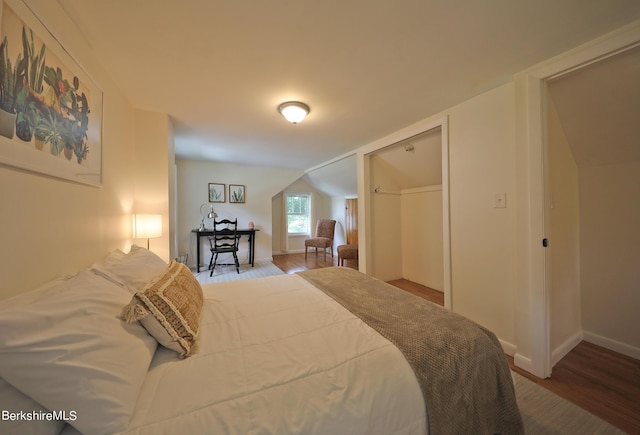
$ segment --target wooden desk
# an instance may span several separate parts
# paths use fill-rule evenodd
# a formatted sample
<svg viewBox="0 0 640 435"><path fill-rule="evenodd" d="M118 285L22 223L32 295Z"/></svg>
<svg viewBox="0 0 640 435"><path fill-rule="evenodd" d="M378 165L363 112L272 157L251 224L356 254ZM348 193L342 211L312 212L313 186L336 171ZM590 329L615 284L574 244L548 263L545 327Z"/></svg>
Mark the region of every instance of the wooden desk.
<svg viewBox="0 0 640 435"><path fill-rule="evenodd" d="M249 262L253 268L254 265L255 237L255 233L260 230L254 228L254 229L246 228L248 229L241 229L239 227L236 231L239 236L247 235L249 244ZM214 235L213 229L209 229L201 230L195 229L191 232L196 233L197 247L197 267L196 265L197 272L200 272L200 241L201 237L210 237ZM220 232L227 232L231 233L231 230L223 230Z"/></svg>

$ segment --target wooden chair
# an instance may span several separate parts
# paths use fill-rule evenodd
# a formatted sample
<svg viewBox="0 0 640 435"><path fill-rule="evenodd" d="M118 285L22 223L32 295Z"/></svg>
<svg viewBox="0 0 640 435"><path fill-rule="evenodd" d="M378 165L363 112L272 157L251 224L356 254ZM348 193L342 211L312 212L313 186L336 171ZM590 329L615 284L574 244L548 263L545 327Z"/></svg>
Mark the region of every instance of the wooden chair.
<svg viewBox="0 0 640 435"><path fill-rule="evenodd" d="M316 252L316 258L318 254L318 248L322 248L324 252L324 261L326 261L326 249L330 247L332 257L334 256L333 249L333 244L336 220L320 219L317 222L314 237L305 240L305 261L307 258L308 247L314 247Z"/></svg>
<svg viewBox="0 0 640 435"><path fill-rule="evenodd" d="M237 218L234 220L223 219L219 221L214 219L214 228L213 226L214 235L209 238L212 256L210 261L209 268L211 271L210 276L213 276L216 265L235 265L237 273L239 274L239 262L237 254L240 236L237 233ZM233 255L234 263L217 264L217 262L219 253L230 253Z"/></svg>

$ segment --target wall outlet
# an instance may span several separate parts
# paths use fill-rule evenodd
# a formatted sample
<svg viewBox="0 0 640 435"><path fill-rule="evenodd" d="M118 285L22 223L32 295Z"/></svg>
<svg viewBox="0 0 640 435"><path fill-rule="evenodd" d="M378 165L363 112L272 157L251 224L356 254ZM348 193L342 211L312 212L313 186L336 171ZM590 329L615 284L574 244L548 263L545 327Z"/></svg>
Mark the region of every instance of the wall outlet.
<svg viewBox="0 0 640 435"><path fill-rule="evenodd" d="M506 193L496 193L494 196L494 208L506 208Z"/></svg>

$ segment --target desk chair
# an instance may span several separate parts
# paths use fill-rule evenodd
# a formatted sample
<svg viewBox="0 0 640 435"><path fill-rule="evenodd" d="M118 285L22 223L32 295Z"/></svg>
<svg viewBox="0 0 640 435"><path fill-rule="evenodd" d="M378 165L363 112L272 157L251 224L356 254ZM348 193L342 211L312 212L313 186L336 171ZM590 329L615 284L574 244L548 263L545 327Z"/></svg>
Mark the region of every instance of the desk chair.
<svg viewBox="0 0 640 435"><path fill-rule="evenodd" d="M315 247L316 257L318 253L318 248L322 248L324 252L324 261L326 261L326 249L330 247L332 257L334 256L333 249L333 244L336 220L320 219L317 222L314 237L305 240L305 261L307 258L307 252L309 247Z"/></svg>
<svg viewBox="0 0 640 435"><path fill-rule="evenodd" d="M211 271L210 276L213 276L216 265L235 265L237 273L239 274L239 262L237 254L239 241L240 237L237 233L237 218L234 220L223 219L219 221L214 219L214 228L213 226L214 235L209 238L212 256L210 261L209 268ZM234 264L218 264L217 262L219 253L232 253L234 260Z"/></svg>

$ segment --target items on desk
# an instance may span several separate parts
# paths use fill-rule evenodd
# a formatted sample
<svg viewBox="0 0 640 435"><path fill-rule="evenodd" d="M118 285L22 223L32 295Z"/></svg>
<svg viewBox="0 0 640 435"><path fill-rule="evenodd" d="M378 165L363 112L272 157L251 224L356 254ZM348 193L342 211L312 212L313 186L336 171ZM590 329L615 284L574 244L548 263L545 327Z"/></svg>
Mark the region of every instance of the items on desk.
<svg viewBox="0 0 640 435"><path fill-rule="evenodd" d="M248 236L249 252L249 262L253 268L254 264L255 244L255 234L260 230L254 227L255 228L238 228L236 232L241 236ZM192 232L196 234L196 271L200 273L200 238L205 237L213 236L214 232L213 229L193 229Z"/></svg>

